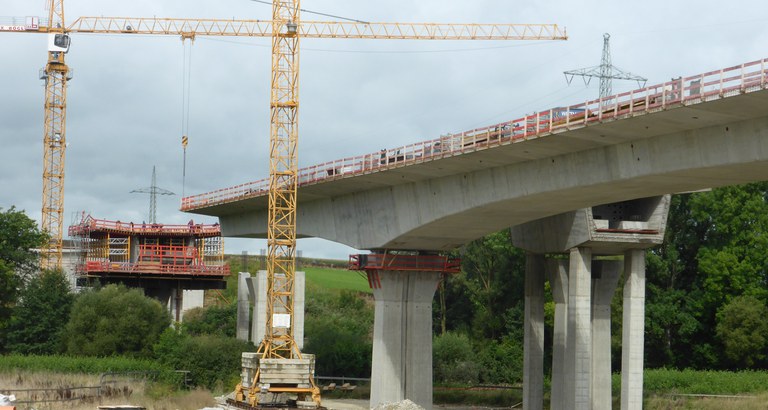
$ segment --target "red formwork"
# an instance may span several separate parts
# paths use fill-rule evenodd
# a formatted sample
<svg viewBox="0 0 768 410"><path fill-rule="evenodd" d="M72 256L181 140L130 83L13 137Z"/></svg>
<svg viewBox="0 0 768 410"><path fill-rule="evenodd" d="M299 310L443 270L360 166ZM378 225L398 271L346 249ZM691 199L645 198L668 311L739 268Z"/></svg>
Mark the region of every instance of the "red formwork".
<svg viewBox="0 0 768 410"><path fill-rule="evenodd" d="M461 269L461 259L448 256L436 255L410 255L383 253L373 253L371 254L362 254L350 255L348 268L351 270L366 271L369 285L373 289L381 288L380 271L436 272L443 274L458 273Z"/></svg>
<svg viewBox="0 0 768 410"><path fill-rule="evenodd" d="M447 256L435 255L409 255L382 253L374 253L370 254L364 254L350 255L349 264L349 270L366 270L413 271L425 271L447 273L456 273L460 271L460 259Z"/></svg>

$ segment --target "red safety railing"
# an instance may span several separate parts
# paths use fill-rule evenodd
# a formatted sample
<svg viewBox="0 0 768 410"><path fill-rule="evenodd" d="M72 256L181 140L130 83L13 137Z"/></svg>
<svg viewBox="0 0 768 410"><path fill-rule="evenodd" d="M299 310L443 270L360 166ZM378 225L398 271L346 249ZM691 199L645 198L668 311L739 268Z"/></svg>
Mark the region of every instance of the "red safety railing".
<svg viewBox="0 0 768 410"><path fill-rule="evenodd" d="M445 273L456 273L460 271L461 267L461 263L460 259L447 256L435 255L408 255L384 253L373 253L369 254L364 254L350 255L348 267L351 270L366 270L413 271L429 271Z"/></svg>
<svg viewBox="0 0 768 410"><path fill-rule="evenodd" d="M768 58L756 61L650 86L627 92L574 105L554 108L509 121L396 148L358 156L341 159L303 168L298 171L298 185L301 186L404 166L485 149L491 147L556 133L596 123L650 113L681 105L691 105L764 89L766 88ZM181 210L187 211L259 196L266 195L269 188L269 178L182 198Z"/></svg>
<svg viewBox="0 0 768 410"><path fill-rule="evenodd" d="M213 236L220 235L221 231L219 224L193 224L179 225L152 223L139 223L103 220L95 219L89 215L81 222L69 227L68 232L70 236L82 236L94 231L104 231L119 232L127 234L183 234Z"/></svg>
<svg viewBox="0 0 768 410"><path fill-rule="evenodd" d="M161 264L149 264L145 262L127 263L129 262L113 262L102 260L90 260L79 267L79 274L107 274L111 273L132 274L147 276L157 275L168 276L195 276L222 277L230 275L230 269L228 265L183 265Z"/></svg>

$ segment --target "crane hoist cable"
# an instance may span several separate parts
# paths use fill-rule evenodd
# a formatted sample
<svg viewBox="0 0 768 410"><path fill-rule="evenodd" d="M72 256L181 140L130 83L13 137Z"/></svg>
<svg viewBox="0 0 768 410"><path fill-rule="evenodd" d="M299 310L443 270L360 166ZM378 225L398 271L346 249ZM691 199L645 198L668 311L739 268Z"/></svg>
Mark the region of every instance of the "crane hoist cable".
<svg viewBox="0 0 768 410"><path fill-rule="evenodd" d="M185 190L186 168L186 148L188 144L189 132L190 103L192 54L192 48L194 41L194 37L191 38L189 44L189 50L187 50L187 45L186 38L182 37L183 54L182 79L182 96L181 129L182 137L183 159L182 182L182 197L184 196Z"/></svg>

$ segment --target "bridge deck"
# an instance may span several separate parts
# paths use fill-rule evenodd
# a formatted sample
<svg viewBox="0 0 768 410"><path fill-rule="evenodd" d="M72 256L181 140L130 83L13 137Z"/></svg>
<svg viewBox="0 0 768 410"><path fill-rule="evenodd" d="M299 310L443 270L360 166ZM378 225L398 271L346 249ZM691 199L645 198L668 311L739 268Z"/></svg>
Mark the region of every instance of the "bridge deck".
<svg viewBox="0 0 768 410"><path fill-rule="evenodd" d="M555 108L510 121L392 149L329 162L300 169L298 173L299 203L338 195L462 173L540 159L638 139L647 138L763 116L768 99L768 58L756 61L683 78L580 104ZM230 215L246 210L267 209L269 178L184 198L180 210L214 216Z"/></svg>

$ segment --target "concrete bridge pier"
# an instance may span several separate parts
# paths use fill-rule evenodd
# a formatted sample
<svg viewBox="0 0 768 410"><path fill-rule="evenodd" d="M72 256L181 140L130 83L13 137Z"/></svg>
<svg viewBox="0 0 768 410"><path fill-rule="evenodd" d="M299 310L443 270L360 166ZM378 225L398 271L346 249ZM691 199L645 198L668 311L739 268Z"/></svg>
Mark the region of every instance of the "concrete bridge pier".
<svg viewBox="0 0 768 410"><path fill-rule="evenodd" d="M621 273L622 263L617 260L592 260L592 315L591 319L592 337L592 410L611 410L612 404L611 377L612 373L611 362L611 303Z"/></svg>
<svg viewBox="0 0 768 410"><path fill-rule="evenodd" d="M459 263L446 257L435 255L414 255L376 253L367 255L353 255L350 269L366 271L375 298L370 404L372 409L380 404L408 399L428 410L432 408L433 379L432 364L432 300L443 274L457 272L460 268Z"/></svg>
<svg viewBox="0 0 768 410"><path fill-rule="evenodd" d="M525 308L524 408L530 410L543 409L543 308L544 277L550 281L555 303L555 320L554 324L551 409L611 410L611 303L622 269L622 261L594 259L598 256L624 256L624 312L622 340L622 410L642 409L642 395L645 274L645 249L662 242L669 205L669 195L603 205L554 216L511 228L513 243L529 252L526 273ZM568 254L567 259L544 261L543 254Z"/></svg>
<svg viewBox="0 0 768 410"><path fill-rule="evenodd" d="M644 336L645 270L645 254L643 250L632 249L626 252L624 260L624 273L625 281L623 293L622 363L621 404L621 410L627 410L642 409L643 403Z"/></svg>
<svg viewBox="0 0 768 410"><path fill-rule="evenodd" d="M567 314L568 286L568 261L564 259L551 259L546 261L546 275L549 281L555 305L552 348L552 377L551 382L550 405L551 409L565 409L565 393L566 389L565 370L565 361L567 337L567 327L568 323ZM543 402L532 401L530 406L525 408L538 409L543 407ZM529 379L536 376L528 375ZM529 384L524 380L524 385ZM524 369L524 378L526 373Z"/></svg>
<svg viewBox="0 0 768 410"><path fill-rule="evenodd" d="M373 408L384 402L395 402L408 399L427 409L431 409L432 403L432 300L440 278L440 272L429 272L380 271L375 274L377 285L373 290L375 301L375 317L374 322L370 406Z"/></svg>

